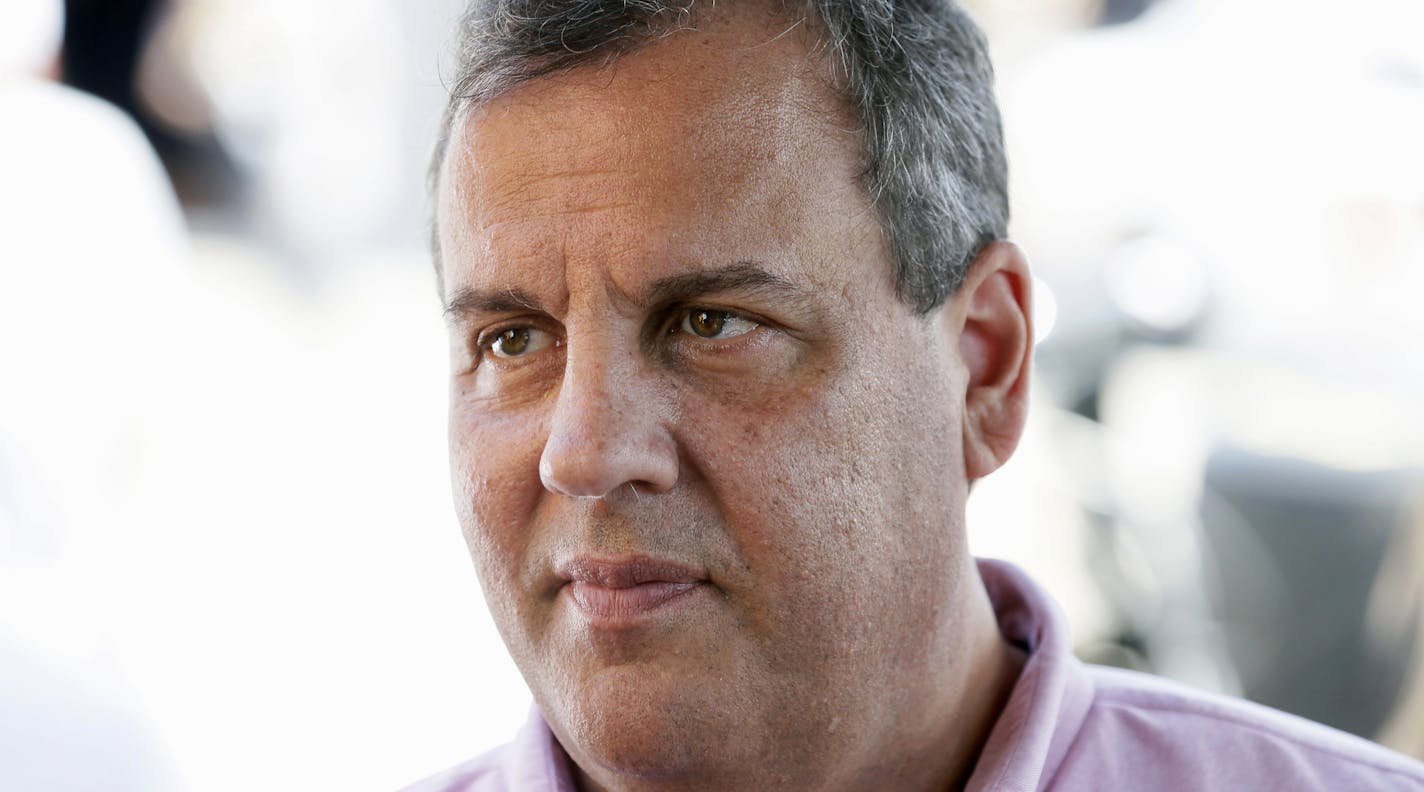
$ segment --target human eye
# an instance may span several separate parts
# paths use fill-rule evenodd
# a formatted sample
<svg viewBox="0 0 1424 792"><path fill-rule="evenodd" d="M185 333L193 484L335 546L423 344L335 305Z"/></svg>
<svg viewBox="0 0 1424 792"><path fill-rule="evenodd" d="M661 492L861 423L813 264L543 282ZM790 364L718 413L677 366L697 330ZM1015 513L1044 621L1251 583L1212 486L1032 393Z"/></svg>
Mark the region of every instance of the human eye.
<svg viewBox="0 0 1424 792"><path fill-rule="evenodd" d="M487 333L480 338L479 345L480 349L495 359L508 360L526 357L556 344L557 340L552 333L532 326L521 325L500 328Z"/></svg>
<svg viewBox="0 0 1424 792"><path fill-rule="evenodd" d="M759 322L731 311L708 308L693 307L682 310L680 320L673 330L708 340L726 340L747 334L760 326Z"/></svg>

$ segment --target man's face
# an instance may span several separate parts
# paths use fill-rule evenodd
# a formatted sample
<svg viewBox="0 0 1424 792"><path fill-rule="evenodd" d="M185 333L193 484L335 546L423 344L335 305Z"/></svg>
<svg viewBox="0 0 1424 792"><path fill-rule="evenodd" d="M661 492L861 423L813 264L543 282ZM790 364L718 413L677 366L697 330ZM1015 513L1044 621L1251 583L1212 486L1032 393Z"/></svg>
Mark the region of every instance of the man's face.
<svg viewBox="0 0 1424 792"><path fill-rule="evenodd" d="M826 66L809 52L804 31L743 16L708 23L624 57L607 69L586 69L535 80L473 111L456 126L443 176L439 206L452 354L450 433L455 494L462 525L497 624L558 738L583 770L602 785L617 777L745 781L753 771L815 784L838 771L825 755L872 762L877 745L914 733L905 702L944 697L934 684L956 662L957 612L969 566L960 524L966 488L960 442L965 377L956 346L935 320L915 316L896 296L888 251L863 188L855 121L826 87Z"/></svg>

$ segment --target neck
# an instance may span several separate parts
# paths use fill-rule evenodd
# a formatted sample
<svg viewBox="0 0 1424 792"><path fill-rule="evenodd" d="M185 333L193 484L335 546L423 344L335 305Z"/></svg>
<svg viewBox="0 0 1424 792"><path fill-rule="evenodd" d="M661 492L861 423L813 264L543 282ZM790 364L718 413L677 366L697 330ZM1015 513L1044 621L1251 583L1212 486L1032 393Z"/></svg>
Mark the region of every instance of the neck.
<svg viewBox="0 0 1424 792"><path fill-rule="evenodd" d="M933 711L912 737L895 768L880 766L867 787L932 792L963 789L972 775L991 732L1005 706L1027 658L1026 652L1006 642L999 630L996 617L973 560L969 559L962 594L961 632L949 677L940 681L942 687L933 698Z"/></svg>
<svg viewBox="0 0 1424 792"><path fill-rule="evenodd" d="M1007 642L999 629L996 615L975 569L974 578L980 605L976 610L977 628L974 661L961 680L963 684L961 706L952 725L953 741L941 745L953 745L952 762L937 789L962 789L974 771L984 747L1008 700L1027 660L1027 652Z"/></svg>

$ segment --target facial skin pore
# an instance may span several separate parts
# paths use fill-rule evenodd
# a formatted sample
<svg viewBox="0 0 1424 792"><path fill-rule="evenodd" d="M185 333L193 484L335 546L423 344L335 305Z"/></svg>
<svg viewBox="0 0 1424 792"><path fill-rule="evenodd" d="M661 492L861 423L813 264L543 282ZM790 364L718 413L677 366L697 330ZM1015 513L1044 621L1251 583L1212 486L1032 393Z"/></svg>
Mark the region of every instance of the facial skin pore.
<svg viewBox="0 0 1424 792"><path fill-rule="evenodd" d="M585 789L948 789L963 783L1017 672L1017 655L1002 640L963 537L967 484L1006 460L1022 427L1029 349L1027 270L1016 247L996 242L978 258L962 291L926 318L915 314L896 295L889 252L863 187L854 118L828 86L829 69L804 30L740 6L605 65L535 79L473 110L454 126L438 206L452 358L450 436L457 510L496 623ZM665 562L684 578L660 607L632 612L589 604L569 577L636 560Z"/></svg>

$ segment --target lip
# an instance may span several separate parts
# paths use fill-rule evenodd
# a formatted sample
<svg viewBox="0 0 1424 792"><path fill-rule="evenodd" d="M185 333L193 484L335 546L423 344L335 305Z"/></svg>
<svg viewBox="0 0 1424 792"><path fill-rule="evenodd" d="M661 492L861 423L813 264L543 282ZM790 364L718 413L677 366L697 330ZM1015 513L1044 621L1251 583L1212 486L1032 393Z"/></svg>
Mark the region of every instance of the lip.
<svg viewBox="0 0 1424 792"><path fill-rule="evenodd" d="M571 603L595 626L610 628L632 626L674 606L707 582L705 573L693 567L673 561L641 557L605 559L584 556L573 559L559 567L559 575L564 579Z"/></svg>

